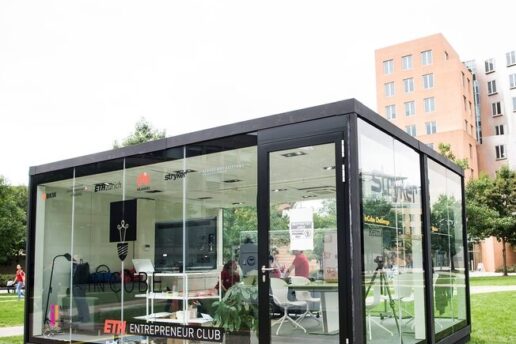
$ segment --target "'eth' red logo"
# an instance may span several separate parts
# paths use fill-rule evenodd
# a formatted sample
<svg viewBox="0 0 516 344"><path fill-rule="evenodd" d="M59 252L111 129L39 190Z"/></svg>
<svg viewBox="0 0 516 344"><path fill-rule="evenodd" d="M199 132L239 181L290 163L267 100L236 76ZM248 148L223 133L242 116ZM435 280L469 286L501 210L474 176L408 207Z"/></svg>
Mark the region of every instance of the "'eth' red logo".
<svg viewBox="0 0 516 344"><path fill-rule="evenodd" d="M104 327L104 333L107 334L125 334L126 330L126 321L114 320L105 320Z"/></svg>
<svg viewBox="0 0 516 344"><path fill-rule="evenodd" d="M143 172L138 175L136 180L137 188L142 188L140 187L146 186L150 184L150 177L148 173L147 172Z"/></svg>

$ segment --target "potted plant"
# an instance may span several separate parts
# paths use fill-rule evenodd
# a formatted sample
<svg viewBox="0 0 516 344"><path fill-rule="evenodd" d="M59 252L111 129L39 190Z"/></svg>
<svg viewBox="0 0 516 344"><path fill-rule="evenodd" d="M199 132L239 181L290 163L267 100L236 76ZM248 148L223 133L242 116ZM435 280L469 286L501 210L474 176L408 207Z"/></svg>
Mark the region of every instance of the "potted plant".
<svg viewBox="0 0 516 344"><path fill-rule="evenodd" d="M258 326L258 291L256 286L239 283L234 285L229 289L221 300L213 303L214 310L214 325L221 327L226 331L226 343L245 343L250 343L252 330L257 330Z"/></svg>

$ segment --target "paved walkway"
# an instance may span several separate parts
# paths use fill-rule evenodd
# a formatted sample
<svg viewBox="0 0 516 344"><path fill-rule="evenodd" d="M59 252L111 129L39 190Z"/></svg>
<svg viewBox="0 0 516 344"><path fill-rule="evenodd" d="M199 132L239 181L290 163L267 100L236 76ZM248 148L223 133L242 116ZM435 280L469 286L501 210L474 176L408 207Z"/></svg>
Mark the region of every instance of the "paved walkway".
<svg viewBox="0 0 516 344"><path fill-rule="evenodd" d="M22 326L16 326L12 327L1 327L0 330L0 337L4 337L17 336L23 335L23 331L24 327Z"/></svg>
<svg viewBox="0 0 516 344"><path fill-rule="evenodd" d="M516 291L516 285L509 285L505 286L471 286L470 289L470 293L472 294L487 293L497 292L512 291Z"/></svg>

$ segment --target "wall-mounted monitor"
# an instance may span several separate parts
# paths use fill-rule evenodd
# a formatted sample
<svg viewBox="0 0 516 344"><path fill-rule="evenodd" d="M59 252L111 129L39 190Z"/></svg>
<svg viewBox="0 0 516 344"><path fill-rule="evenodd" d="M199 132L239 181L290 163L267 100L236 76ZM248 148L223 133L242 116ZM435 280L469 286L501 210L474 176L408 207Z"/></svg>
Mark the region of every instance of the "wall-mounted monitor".
<svg viewBox="0 0 516 344"><path fill-rule="evenodd" d="M217 268L217 217L212 218L192 219L186 221L162 222L155 223L155 270L159 272L171 272L194 271L211 270ZM183 231L185 240L184 255L183 254Z"/></svg>

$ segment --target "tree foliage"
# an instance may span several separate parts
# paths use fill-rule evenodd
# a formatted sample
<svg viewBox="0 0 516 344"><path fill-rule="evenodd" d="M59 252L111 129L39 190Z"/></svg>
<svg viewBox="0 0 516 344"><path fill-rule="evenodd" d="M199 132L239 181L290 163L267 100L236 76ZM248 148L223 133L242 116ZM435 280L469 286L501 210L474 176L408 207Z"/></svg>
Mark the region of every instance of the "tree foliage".
<svg viewBox="0 0 516 344"><path fill-rule="evenodd" d="M438 146L439 153L455 163L464 170L465 170L470 167L469 166L469 162L467 158L461 159L457 159L455 155L452 151L451 149L451 145L447 143L439 143Z"/></svg>
<svg viewBox="0 0 516 344"><path fill-rule="evenodd" d="M17 256L25 249L26 237L27 198L27 188L24 186L12 186L8 184L2 176L0 176L0 239L0 264L7 263Z"/></svg>
<svg viewBox="0 0 516 344"><path fill-rule="evenodd" d="M441 194L436 202L432 206L430 218L432 234L432 251L447 258L448 260L441 263L445 264L449 264L452 270L455 270L454 259L453 259L457 253L455 242L456 238L456 229L462 231L462 226L457 227L457 222L461 222L462 219L461 204L452 196Z"/></svg>
<svg viewBox="0 0 516 344"><path fill-rule="evenodd" d="M123 140L120 145L116 140L113 145L113 148L117 148L129 146L143 143L164 138L166 134L165 130L161 131L153 128L151 124L144 118L142 118L135 124L135 131Z"/></svg>
<svg viewBox="0 0 516 344"><path fill-rule="evenodd" d="M477 179L469 182L466 189L468 221L468 233L473 240L478 241L493 236L503 243L503 255L504 275L507 275L506 256L506 244L516 245L516 172L509 169L506 165L498 170L494 179L484 175Z"/></svg>

